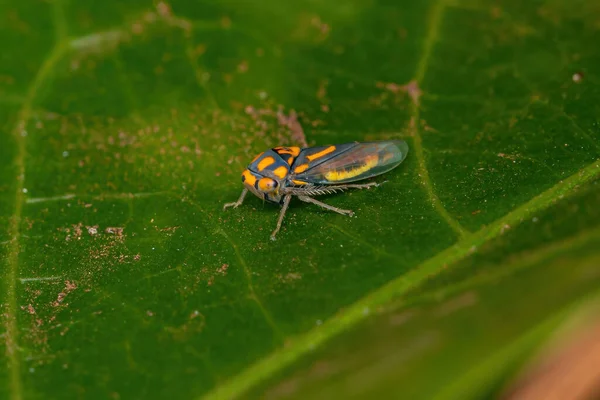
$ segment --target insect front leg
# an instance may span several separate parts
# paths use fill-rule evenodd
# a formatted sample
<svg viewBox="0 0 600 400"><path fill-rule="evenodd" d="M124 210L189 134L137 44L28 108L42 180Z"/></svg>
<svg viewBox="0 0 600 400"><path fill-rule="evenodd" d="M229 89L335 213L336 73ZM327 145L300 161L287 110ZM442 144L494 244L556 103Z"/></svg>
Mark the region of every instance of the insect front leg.
<svg viewBox="0 0 600 400"><path fill-rule="evenodd" d="M298 196L298 198L302 201L314 204L326 209L333 211L334 211L343 215L353 216L354 212L350 210L346 210L335 207L319 201L311 197L305 196Z"/></svg>
<svg viewBox="0 0 600 400"><path fill-rule="evenodd" d="M232 202L224 204L223 209L224 210L229 207L237 208L237 207L243 203L245 197L248 192L248 189L244 188L239 198L236 202Z"/></svg>
<svg viewBox="0 0 600 400"><path fill-rule="evenodd" d="M270 238L272 239L270 240L276 240L276 235L279 231L281 227L285 214L287 210L292 197L293 196L288 194L284 196L284 199L282 209L279 216L276 228L272 233Z"/></svg>

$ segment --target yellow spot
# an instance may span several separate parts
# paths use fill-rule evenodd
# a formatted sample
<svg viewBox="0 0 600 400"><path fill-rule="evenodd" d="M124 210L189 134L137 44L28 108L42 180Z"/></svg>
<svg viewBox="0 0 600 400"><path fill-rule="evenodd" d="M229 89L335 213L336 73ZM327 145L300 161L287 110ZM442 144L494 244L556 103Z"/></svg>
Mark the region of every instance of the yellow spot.
<svg viewBox="0 0 600 400"><path fill-rule="evenodd" d="M281 167L277 167L273 172L276 176L280 178L284 178L287 174L288 173L288 169L284 166L279 166Z"/></svg>
<svg viewBox="0 0 600 400"><path fill-rule="evenodd" d="M299 180L292 180L292 182L296 185L302 186L300 185L306 185L306 182Z"/></svg>
<svg viewBox="0 0 600 400"><path fill-rule="evenodd" d="M329 147L317 153L310 155L309 154L306 158L310 161L320 158L335 151L336 147L334 146L329 146Z"/></svg>
<svg viewBox="0 0 600 400"><path fill-rule="evenodd" d="M256 156L251 162L254 162L255 161L265 153L263 152L262 152Z"/></svg>
<svg viewBox="0 0 600 400"><path fill-rule="evenodd" d="M258 170L261 171L263 170L272 164L275 163L275 159L273 157L269 156L268 156L264 158L258 163Z"/></svg>
<svg viewBox="0 0 600 400"><path fill-rule="evenodd" d="M301 173L307 170L308 168L308 164L302 164L298 166L294 169L295 174L296 173Z"/></svg>
<svg viewBox="0 0 600 400"><path fill-rule="evenodd" d="M349 170L345 170L345 169L329 171L324 175L327 180L332 181L338 181L352 178L364 173L368 171L374 167L378 164L378 159L375 155L371 157L369 157L365 160L365 164Z"/></svg>
<svg viewBox="0 0 600 400"><path fill-rule="evenodd" d="M249 170L245 169L242 174L243 180L243 182L252 186L254 186L254 185L256 181L256 177L252 174L251 174Z"/></svg>
<svg viewBox="0 0 600 400"><path fill-rule="evenodd" d="M269 192L274 190L276 185L276 183L273 179L269 178L261 178L258 182L258 187L261 191L265 192Z"/></svg>
<svg viewBox="0 0 600 400"><path fill-rule="evenodd" d="M289 154L293 156L293 157L297 157L298 156L300 152L300 148L298 147L288 147L278 146L280 147L275 147L274 149L277 153L281 155L284 154Z"/></svg>
<svg viewBox="0 0 600 400"><path fill-rule="evenodd" d="M289 164L287 165L292 165L292 164L295 159L291 154L287 159L286 162Z"/></svg>

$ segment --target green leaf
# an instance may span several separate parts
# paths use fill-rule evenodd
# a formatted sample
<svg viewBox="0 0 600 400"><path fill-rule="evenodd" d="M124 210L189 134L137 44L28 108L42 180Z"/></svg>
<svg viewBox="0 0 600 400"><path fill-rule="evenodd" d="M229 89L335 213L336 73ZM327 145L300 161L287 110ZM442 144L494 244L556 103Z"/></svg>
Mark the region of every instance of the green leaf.
<svg viewBox="0 0 600 400"><path fill-rule="evenodd" d="M599 8L595 2L554 0L546 2L508 0L494 5L482 0L399 2L352 0L278 2L274 1L75 2L34 0L0 4L0 36L3 44L0 71L0 199L0 327L0 398L212 398L263 397L330 398L342 394L360 397L396 393L413 398L472 398L497 394L531 352L587 298L600 294L599 254L600 88ZM279 210L252 197L237 209L221 210L224 203L236 200L242 188L239 173L252 158L271 146L297 144L317 145L401 138L410 144L406 162L380 179L389 181L381 187L322 198L329 204L357 212L353 219L293 201L276 242L269 241Z"/></svg>

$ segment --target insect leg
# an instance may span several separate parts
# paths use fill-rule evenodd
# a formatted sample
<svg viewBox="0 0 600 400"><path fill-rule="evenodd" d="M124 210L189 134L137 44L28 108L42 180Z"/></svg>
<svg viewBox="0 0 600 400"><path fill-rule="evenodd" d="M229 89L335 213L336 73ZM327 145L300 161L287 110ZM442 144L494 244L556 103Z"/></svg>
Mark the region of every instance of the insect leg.
<svg viewBox="0 0 600 400"><path fill-rule="evenodd" d="M343 190L356 188L357 189L364 189L372 187L376 187L380 185L380 183L374 182L368 182L370 183L361 184L357 184L335 185L328 185L327 188L335 190Z"/></svg>
<svg viewBox="0 0 600 400"><path fill-rule="evenodd" d="M283 193L287 194L291 194L295 196L306 196L311 197L328 194L334 193L350 189L367 189L371 187L376 187L386 182L379 183L375 182L369 182L371 183L359 184L349 184L333 185L329 184L325 185L309 185L298 187L289 187L283 189Z"/></svg>
<svg viewBox="0 0 600 400"><path fill-rule="evenodd" d="M288 207L292 197L292 195L286 195L284 198L282 209L279 216L276 228L272 233L270 238L272 239L270 240L276 240L276 235L280 229L282 224L283 219Z"/></svg>
<svg viewBox="0 0 600 400"><path fill-rule="evenodd" d="M305 202L312 203L321 207L341 214L350 216L354 215L354 212L350 210L346 210L335 207L319 201L313 198L306 196L297 196L300 200Z"/></svg>
<svg viewBox="0 0 600 400"><path fill-rule="evenodd" d="M224 204L223 209L224 210L229 207L237 208L237 207L243 203L245 197L248 192L248 189L243 189L243 190L238 200L235 202L228 203Z"/></svg>

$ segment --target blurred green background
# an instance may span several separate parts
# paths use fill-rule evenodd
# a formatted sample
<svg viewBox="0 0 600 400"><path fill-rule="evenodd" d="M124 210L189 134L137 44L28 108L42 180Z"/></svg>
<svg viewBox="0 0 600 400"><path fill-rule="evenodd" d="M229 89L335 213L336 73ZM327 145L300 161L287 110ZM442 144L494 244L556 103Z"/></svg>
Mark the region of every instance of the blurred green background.
<svg viewBox="0 0 600 400"><path fill-rule="evenodd" d="M0 3L0 372L0 399L372 398L443 399L495 398L502 394L552 332L600 294L600 46L600 3L588 1L451 0L423 1L360 0L226 1L136 1L11 0ZM327 197L326 203L356 211L355 219L293 202L276 243L269 240L279 209L250 197L241 208L222 212L222 205L239 197L241 169L257 154L271 146L298 144L304 137L309 145L403 138L410 144L409 157L384 178L389 182L377 189Z"/></svg>

